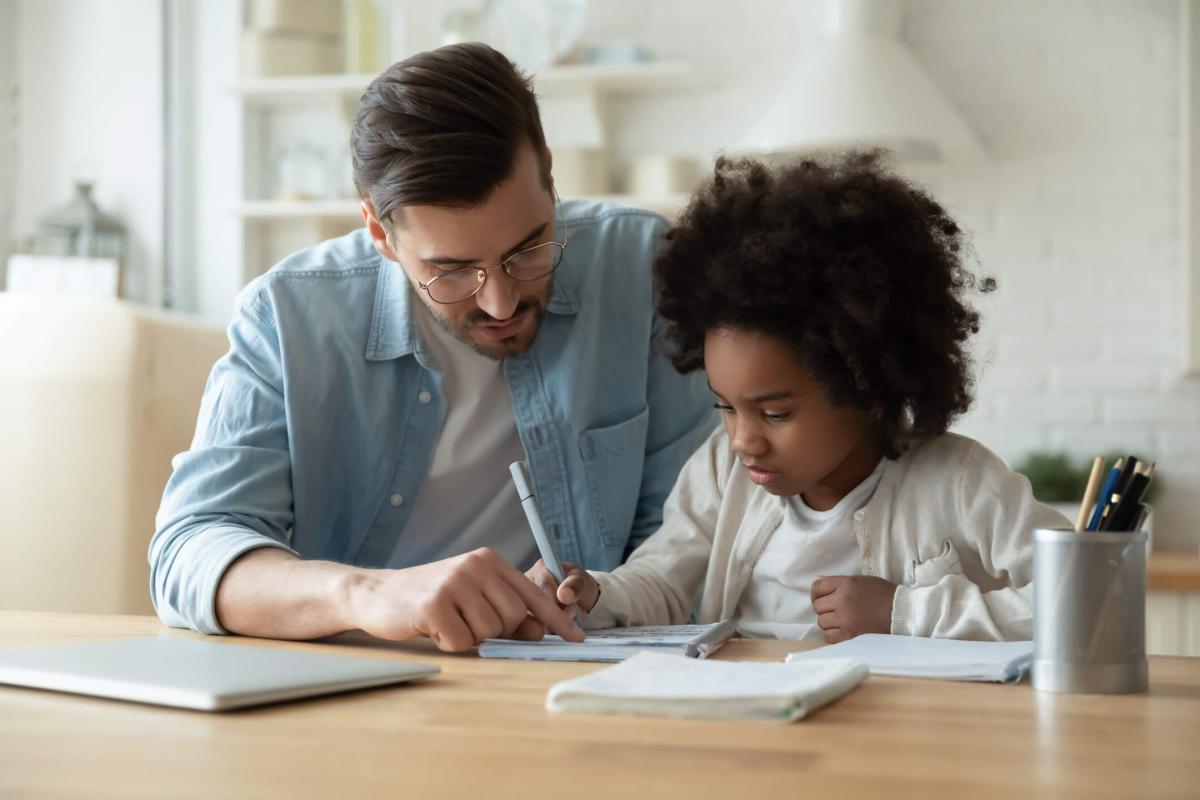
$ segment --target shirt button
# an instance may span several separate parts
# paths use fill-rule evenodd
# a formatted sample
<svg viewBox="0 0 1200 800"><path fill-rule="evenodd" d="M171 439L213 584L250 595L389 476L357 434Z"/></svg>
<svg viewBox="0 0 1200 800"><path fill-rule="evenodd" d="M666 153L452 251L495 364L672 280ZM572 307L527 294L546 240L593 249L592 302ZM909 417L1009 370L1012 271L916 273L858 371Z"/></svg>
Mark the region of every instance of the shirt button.
<svg viewBox="0 0 1200 800"><path fill-rule="evenodd" d="M432 400L432 396L430 392L423 390L418 394L418 399L420 403L424 404L428 404Z"/></svg>
<svg viewBox="0 0 1200 800"><path fill-rule="evenodd" d="M859 510L854 513L854 518L857 520L862 520L865 516L865 510Z"/></svg>
<svg viewBox="0 0 1200 800"><path fill-rule="evenodd" d="M394 507L398 507L402 505L404 501L403 495L399 493L395 493L390 496L389 500L390 504Z"/></svg>

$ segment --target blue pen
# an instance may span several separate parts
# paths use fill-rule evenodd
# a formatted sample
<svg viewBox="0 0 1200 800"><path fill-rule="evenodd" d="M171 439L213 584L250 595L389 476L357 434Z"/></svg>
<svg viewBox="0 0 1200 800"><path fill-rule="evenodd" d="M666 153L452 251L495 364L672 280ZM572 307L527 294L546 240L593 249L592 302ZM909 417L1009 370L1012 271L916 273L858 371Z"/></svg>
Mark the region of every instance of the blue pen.
<svg viewBox="0 0 1200 800"><path fill-rule="evenodd" d="M1124 465L1124 458L1118 460L1112 469L1102 491L1097 500L1096 506L1090 522L1087 528L1088 531L1098 531L1104 508L1108 505Z"/></svg>

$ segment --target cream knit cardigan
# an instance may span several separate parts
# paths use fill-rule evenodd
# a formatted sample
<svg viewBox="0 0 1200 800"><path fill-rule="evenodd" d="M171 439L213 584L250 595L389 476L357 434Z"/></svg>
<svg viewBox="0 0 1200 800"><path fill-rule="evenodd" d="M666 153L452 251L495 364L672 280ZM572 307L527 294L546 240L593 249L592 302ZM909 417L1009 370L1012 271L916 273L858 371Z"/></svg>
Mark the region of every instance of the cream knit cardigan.
<svg viewBox="0 0 1200 800"><path fill-rule="evenodd" d="M1034 499L1027 479L1010 471L996 455L974 440L952 433L913 443L898 460L888 461L873 497L852 519L864 575L881 577L898 585L893 601L891 633L906 635L987 640L1026 640L1032 637L1032 530L1041 527L1071 527L1065 517ZM710 622L733 618L759 556L784 518L785 501L751 482L729 447L725 433L719 428L685 465L665 505L662 527L611 573L593 572L602 589L600 601L587 617L587 626L682 624L691 618L697 592L702 591L695 621ZM810 597L796 593L797 608L810 604Z"/></svg>

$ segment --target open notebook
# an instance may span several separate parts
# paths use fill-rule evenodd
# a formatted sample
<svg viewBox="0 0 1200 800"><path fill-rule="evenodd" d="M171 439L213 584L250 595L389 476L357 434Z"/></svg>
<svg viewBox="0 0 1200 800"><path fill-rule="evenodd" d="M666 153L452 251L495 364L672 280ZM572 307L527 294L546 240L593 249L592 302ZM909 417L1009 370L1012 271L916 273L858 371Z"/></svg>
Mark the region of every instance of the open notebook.
<svg viewBox="0 0 1200 800"><path fill-rule="evenodd" d="M813 650L790 653L787 658L788 663L818 661L824 659L854 659L862 662L876 675L970 681L1016 682L1029 671L1033 656L1033 643L1029 641L1007 642L985 642L875 634L864 634L847 641Z"/></svg>
<svg viewBox="0 0 1200 800"><path fill-rule="evenodd" d="M675 653L693 658L704 658L718 649L736 633L736 627L731 620L707 625L651 626L602 629L587 631L587 637L583 643L569 643L554 635L548 635L541 641L520 641L501 639L487 639L478 649L481 657L531 660L619 662L644 651Z"/></svg>

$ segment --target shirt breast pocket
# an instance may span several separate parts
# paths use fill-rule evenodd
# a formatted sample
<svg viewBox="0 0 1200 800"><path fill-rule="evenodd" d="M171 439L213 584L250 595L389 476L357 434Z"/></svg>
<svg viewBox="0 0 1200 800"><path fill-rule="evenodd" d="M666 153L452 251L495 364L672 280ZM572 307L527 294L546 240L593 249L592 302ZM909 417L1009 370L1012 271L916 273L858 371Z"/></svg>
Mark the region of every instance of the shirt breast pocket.
<svg viewBox="0 0 1200 800"><path fill-rule="evenodd" d="M580 434L580 452L586 476L593 516L602 542L607 547L623 546L627 543L635 516L644 466L645 443L649 419L649 409L644 407L641 412L629 419L612 426L589 429Z"/></svg>

